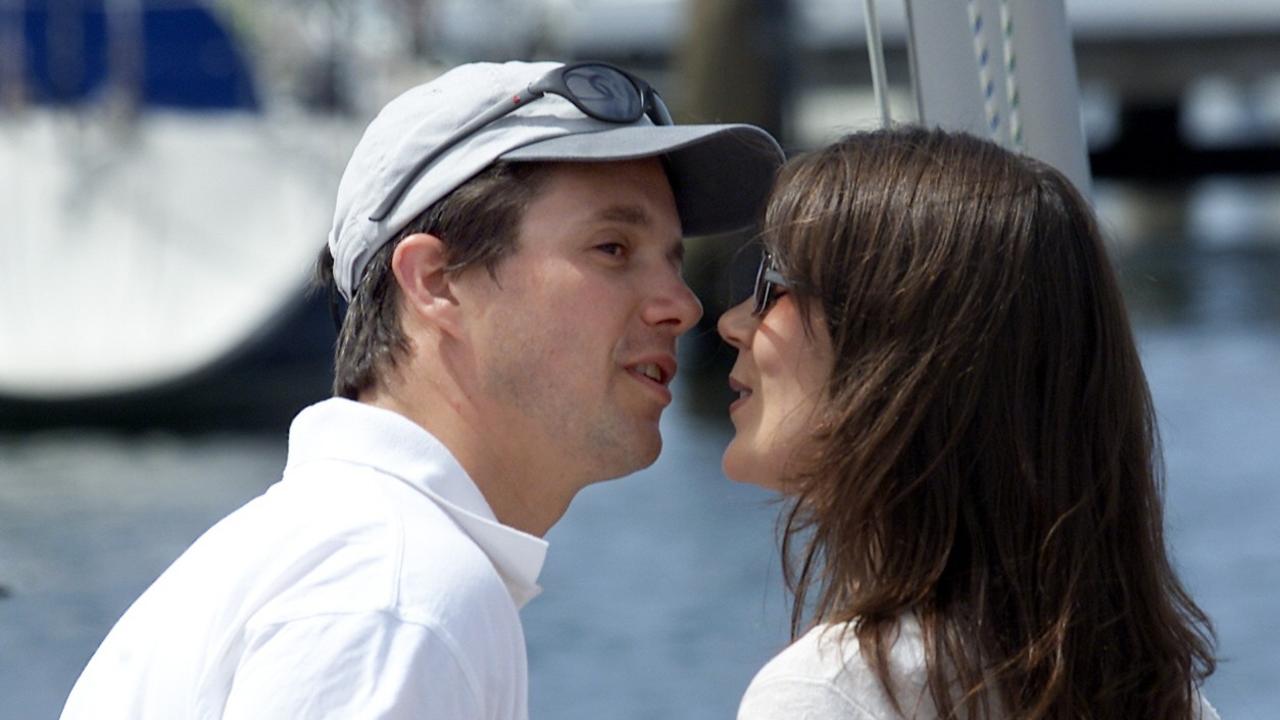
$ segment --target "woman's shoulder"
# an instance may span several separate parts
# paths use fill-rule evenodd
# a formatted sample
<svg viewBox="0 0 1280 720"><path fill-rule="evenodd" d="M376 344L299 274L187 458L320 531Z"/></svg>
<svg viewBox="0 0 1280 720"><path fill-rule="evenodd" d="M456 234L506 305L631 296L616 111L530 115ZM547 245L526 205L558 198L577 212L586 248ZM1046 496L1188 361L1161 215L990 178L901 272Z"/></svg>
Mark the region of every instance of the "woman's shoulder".
<svg viewBox="0 0 1280 720"><path fill-rule="evenodd" d="M739 707L738 720L833 720L837 718L863 720L899 718L935 718L937 713L928 691L924 647L920 626L912 615L899 620L896 633L892 634L887 656L890 679L903 714L896 711L870 661L862 652L850 624L826 624L816 626L769 661L751 681ZM1199 706L1196 720L1220 720L1219 715L1200 690L1197 694Z"/></svg>
<svg viewBox="0 0 1280 720"><path fill-rule="evenodd" d="M1199 714L1197 720L1220 720L1219 714L1203 694L1202 688L1198 693L1199 709Z"/></svg>
<svg viewBox="0 0 1280 720"><path fill-rule="evenodd" d="M863 656L851 626L847 624L824 624L815 627L768 662L751 682L739 708L738 720L761 720L784 717L817 720L828 718L857 718L861 720L899 717L869 659ZM910 618L903 618L892 636L888 654L889 677L901 706L908 717L932 715L932 705L927 693L923 646L918 625Z"/></svg>

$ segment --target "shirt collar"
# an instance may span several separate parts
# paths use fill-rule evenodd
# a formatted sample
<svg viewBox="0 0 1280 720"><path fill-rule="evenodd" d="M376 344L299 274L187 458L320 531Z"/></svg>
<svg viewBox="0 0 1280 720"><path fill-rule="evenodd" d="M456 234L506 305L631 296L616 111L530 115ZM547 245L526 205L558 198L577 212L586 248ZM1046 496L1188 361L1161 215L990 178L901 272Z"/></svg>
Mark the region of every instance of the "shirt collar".
<svg viewBox="0 0 1280 720"><path fill-rule="evenodd" d="M293 421L289 436L288 468L313 460L332 459L368 466L406 482L437 503L486 554L502 578L517 607L521 607L541 591L536 581L544 562L547 546L545 540L499 523L479 489L447 448L423 428L395 412L342 398L331 398L304 409Z"/></svg>

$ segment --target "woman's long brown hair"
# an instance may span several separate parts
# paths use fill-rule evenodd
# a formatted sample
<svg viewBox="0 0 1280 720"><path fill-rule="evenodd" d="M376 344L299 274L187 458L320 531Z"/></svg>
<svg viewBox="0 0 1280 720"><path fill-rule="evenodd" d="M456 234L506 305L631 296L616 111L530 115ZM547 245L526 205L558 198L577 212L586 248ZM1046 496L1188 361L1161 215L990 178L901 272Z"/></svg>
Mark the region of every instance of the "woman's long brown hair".
<svg viewBox="0 0 1280 720"><path fill-rule="evenodd" d="M855 135L789 163L768 205L764 236L803 307L821 310L837 356L819 427L787 480L796 499L783 520L783 572L794 595L793 637L807 621L846 623L896 704L887 659L899 618L913 613L921 623L931 696L943 718L1192 719L1197 687L1214 669L1211 623L1183 588L1169 562L1162 533L1162 477L1152 403L1122 301L1092 212L1068 180L1049 166L964 134L902 128Z"/></svg>

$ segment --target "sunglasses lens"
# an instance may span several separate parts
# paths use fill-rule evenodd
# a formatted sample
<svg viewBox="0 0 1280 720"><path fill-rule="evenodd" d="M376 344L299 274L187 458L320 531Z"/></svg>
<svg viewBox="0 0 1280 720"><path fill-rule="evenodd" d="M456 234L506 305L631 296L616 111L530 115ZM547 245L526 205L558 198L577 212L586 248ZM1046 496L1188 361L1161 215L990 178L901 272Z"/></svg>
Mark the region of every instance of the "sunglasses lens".
<svg viewBox="0 0 1280 720"><path fill-rule="evenodd" d="M640 118L644 110L640 92L629 78L615 69L601 65L582 65L567 70L563 76L563 82L583 108L600 119L616 122L631 122Z"/></svg>

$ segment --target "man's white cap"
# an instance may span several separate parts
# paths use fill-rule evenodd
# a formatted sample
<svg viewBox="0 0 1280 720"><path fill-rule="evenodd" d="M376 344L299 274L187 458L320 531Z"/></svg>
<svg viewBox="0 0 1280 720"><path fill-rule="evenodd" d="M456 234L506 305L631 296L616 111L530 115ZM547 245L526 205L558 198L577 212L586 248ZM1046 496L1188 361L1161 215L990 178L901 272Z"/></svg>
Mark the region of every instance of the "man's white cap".
<svg viewBox="0 0 1280 720"><path fill-rule="evenodd" d="M521 91L561 63L479 63L460 66L393 99L370 124L353 153L339 185L334 222L328 238L337 288L349 301L371 256L423 211L496 161L613 161L663 156L685 234L694 235L724 232L749 226L756 218L784 156L776 141L762 129L744 124L654 126L647 116L629 125L591 119L565 99L550 93L486 126L453 146L424 170L392 213L378 222L369 217L415 163L465 123Z"/></svg>

